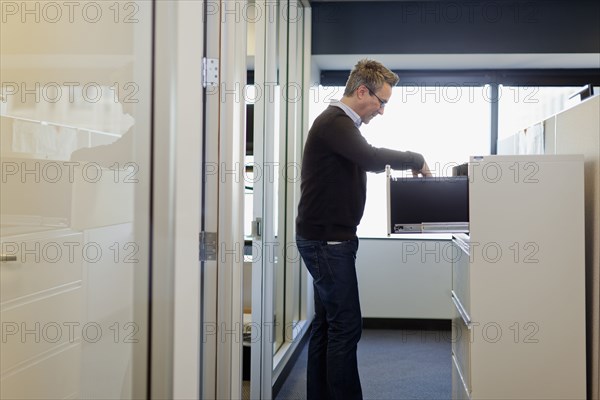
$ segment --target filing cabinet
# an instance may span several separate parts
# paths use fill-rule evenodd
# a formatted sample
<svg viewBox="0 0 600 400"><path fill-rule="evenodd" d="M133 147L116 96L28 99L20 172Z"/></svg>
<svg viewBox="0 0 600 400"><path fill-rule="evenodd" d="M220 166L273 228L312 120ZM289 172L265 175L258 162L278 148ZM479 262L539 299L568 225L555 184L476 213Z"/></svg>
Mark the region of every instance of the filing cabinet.
<svg viewBox="0 0 600 400"><path fill-rule="evenodd" d="M584 216L583 156L498 156L472 157L469 166L469 197L470 235L458 234L453 235L452 286L451 296L454 312L452 323L452 395L454 399L580 399L586 398Z"/></svg>

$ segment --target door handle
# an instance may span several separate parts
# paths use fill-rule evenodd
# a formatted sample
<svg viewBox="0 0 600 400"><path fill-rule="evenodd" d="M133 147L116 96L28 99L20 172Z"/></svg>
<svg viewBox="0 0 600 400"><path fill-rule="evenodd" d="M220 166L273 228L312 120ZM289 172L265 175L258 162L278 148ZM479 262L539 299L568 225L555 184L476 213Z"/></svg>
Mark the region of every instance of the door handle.
<svg viewBox="0 0 600 400"><path fill-rule="evenodd" d="M257 217L256 219L252 221L251 226L251 236L256 240L261 240L262 238L262 219L261 217Z"/></svg>
<svg viewBox="0 0 600 400"><path fill-rule="evenodd" d="M16 255L12 255L0 254L0 262L8 262L17 261L17 257Z"/></svg>

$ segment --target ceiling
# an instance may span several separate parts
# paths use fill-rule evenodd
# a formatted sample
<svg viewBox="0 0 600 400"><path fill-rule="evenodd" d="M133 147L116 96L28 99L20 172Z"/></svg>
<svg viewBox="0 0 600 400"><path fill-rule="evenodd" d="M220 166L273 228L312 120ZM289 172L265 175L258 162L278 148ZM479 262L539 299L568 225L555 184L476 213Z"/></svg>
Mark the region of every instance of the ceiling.
<svg viewBox="0 0 600 400"><path fill-rule="evenodd" d="M309 0L310 3L335 2L369 2L369 0ZM393 1L397 2L406 1L416 1L414 0L376 0L379 1ZM439 0L424 0L426 1L441 1ZM455 1L453 0L441 0L444 1ZM419 0L422 1L424 1L423 0Z"/></svg>
<svg viewBox="0 0 600 400"><path fill-rule="evenodd" d="M341 2L339 3L348 2L371 2L368 0L309 0L309 3L314 3L335 2ZM414 2L416 0L372 0L370 1L375 1L382 2L380 1L395 2L407 2L412 1ZM443 1L449 2L454 1L456 0L418 0L421 1L434 1L441 2L439 1L445 2Z"/></svg>
<svg viewBox="0 0 600 400"><path fill-rule="evenodd" d="M400 23L396 12L402 11L401 6L395 6L391 3L407 3L407 0L388 0L387 4L356 0L311 0L317 10L326 7L324 3L333 1L339 5L328 10L323 19L313 23L312 33L313 37L312 55L313 67L322 70L350 70L359 58L372 58L380 61L390 68L399 70L502 69L600 69L600 54L597 38L599 27L593 16L597 10L591 1L582 2L587 8L575 7L572 2L565 0L555 0L546 5L540 0L533 0L525 4L536 12L531 21L526 18L514 20L512 5L502 5L504 18L492 25L483 13L476 19L471 20L466 18L456 21L449 19L432 20L413 18ZM356 33L353 27L364 19L367 12L369 20L380 14L384 25L375 30L380 36L372 34L366 35ZM457 3L450 0L418 0L418 3ZM314 35L318 33L323 38L315 42ZM465 4L473 3L465 0Z"/></svg>

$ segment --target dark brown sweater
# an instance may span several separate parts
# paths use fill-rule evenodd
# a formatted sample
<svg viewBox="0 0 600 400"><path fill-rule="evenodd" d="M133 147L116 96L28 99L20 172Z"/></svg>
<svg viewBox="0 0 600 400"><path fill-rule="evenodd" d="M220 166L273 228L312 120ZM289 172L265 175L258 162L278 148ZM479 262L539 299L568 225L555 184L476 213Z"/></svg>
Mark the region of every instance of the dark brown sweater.
<svg viewBox="0 0 600 400"><path fill-rule="evenodd" d="M362 135L349 116L337 106L329 106L314 122L309 132L304 150L301 174L301 195L296 223L297 234L306 239L337 241L349 240L356 237L356 229L363 215L366 198L366 172L383 172L387 164L396 170L421 169L424 162L423 156L417 153L399 151L371 146Z"/></svg>

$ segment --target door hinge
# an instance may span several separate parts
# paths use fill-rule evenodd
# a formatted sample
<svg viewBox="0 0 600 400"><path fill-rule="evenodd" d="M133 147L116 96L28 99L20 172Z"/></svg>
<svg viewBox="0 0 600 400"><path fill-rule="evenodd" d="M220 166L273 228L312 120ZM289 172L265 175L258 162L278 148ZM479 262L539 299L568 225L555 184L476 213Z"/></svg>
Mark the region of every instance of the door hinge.
<svg viewBox="0 0 600 400"><path fill-rule="evenodd" d="M203 232L205 231L199 233L199 257L200 261L215 261L217 258L217 232Z"/></svg>
<svg viewBox="0 0 600 400"><path fill-rule="evenodd" d="M262 219L261 217L257 217L256 219L252 221L251 228L251 234L254 240L260 240L262 237Z"/></svg>
<svg viewBox="0 0 600 400"><path fill-rule="evenodd" d="M209 86L217 86L219 81L219 60L217 59L203 57L203 72L202 70L203 77L203 87L205 88Z"/></svg>

